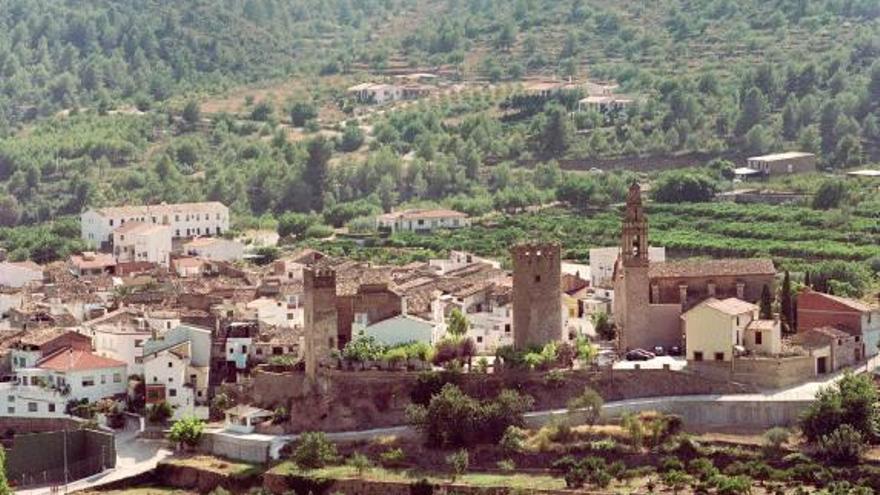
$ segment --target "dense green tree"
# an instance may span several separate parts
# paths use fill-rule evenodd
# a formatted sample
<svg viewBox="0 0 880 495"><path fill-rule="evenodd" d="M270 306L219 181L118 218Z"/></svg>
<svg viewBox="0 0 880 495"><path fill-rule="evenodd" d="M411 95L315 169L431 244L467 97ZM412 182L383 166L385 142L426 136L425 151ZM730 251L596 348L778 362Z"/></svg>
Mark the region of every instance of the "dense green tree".
<svg viewBox="0 0 880 495"><path fill-rule="evenodd" d="M184 107L181 115L184 121L188 124L192 125L198 123L201 119L201 111L199 103L195 100L189 100Z"/></svg>
<svg viewBox="0 0 880 495"><path fill-rule="evenodd" d="M462 336L467 333L469 326L467 319L463 313L458 309L454 307L449 317L447 325L447 332L455 336Z"/></svg>
<svg viewBox="0 0 880 495"><path fill-rule="evenodd" d="M815 209L820 209L825 210L838 207L844 201L848 195L848 190L847 185L843 180L837 179L830 179L823 182L820 186L813 199L812 206Z"/></svg>
<svg viewBox="0 0 880 495"><path fill-rule="evenodd" d="M742 99L740 116L736 126L736 134L743 136L763 119L766 103L765 98L761 91L755 87L748 89Z"/></svg>
<svg viewBox="0 0 880 495"><path fill-rule="evenodd" d="M702 173L687 171L673 171L662 173L657 180L652 191L653 198L657 201L670 203L689 202L703 202L712 200L717 192L717 184L709 177Z"/></svg>
<svg viewBox="0 0 880 495"><path fill-rule="evenodd" d="M553 105L547 112L546 122L541 130L539 138L539 147L543 153L551 156L560 157L566 153L571 145L574 135L574 127L572 122L564 108L558 105Z"/></svg>
<svg viewBox="0 0 880 495"><path fill-rule="evenodd" d="M773 301L769 286L765 284L762 289L759 308L759 317L762 319L768 320L772 319L773 315L772 308Z"/></svg>
<svg viewBox="0 0 880 495"><path fill-rule="evenodd" d="M290 105L289 112L291 123L295 126L300 127L305 126L307 122L317 118L318 114L317 109L314 104L310 101L299 100L294 102Z"/></svg>
<svg viewBox="0 0 880 495"><path fill-rule="evenodd" d="M322 136L310 140L307 146L308 155L303 179L310 189L311 203L312 210L321 211L324 207L326 182L328 171L328 162L332 154L332 148L330 142Z"/></svg>

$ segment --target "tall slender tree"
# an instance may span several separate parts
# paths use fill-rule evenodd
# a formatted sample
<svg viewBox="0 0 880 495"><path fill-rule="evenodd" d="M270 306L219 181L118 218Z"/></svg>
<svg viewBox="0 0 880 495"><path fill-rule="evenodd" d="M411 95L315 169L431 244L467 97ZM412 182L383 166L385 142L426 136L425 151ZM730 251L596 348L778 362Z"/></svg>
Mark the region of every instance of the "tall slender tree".
<svg viewBox="0 0 880 495"><path fill-rule="evenodd" d="M760 319L772 319L772 298L769 286L765 284L763 287L760 302Z"/></svg>
<svg viewBox="0 0 880 495"><path fill-rule="evenodd" d="M789 271L787 269L784 274L780 297L780 309L782 324L782 332L789 334L794 333L796 329L794 319L794 310L793 299L791 291L791 284Z"/></svg>

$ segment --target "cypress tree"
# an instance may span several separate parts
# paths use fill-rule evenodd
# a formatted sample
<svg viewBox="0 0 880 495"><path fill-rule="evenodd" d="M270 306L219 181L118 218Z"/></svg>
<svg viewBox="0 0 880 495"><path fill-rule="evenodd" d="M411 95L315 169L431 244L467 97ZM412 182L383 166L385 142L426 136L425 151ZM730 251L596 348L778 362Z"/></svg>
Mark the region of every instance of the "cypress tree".
<svg viewBox="0 0 880 495"><path fill-rule="evenodd" d="M760 311L759 315L761 319L772 319L772 298L770 292L769 286L765 284L762 290L761 298L760 303Z"/></svg>
<svg viewBox="0 0 880 495"><path fill-rule="evenodd" d="M785 270L780 299L780 308L782 323L782 329L784 333L794 333L795 329L794 324L794 311L791 290L790 276L789 271Z"/></svg>

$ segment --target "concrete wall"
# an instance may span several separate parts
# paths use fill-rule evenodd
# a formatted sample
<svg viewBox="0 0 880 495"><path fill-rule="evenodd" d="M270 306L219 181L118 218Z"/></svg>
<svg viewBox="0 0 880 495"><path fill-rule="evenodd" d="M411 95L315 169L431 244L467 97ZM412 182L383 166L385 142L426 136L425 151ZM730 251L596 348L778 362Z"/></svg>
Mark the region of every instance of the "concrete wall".
<svg viewBox="0 0 880 495"><path fill-rule="evenodd" d="M199 446L200 450L213 455L255 463L264 463L269 461L269 456L270 440L261 440L232 435L220 432L205 432L202 437Z"/></svg>
<svg viewBox="0 0 880 495"><path fill-rule="evenodd" d="M768 428L776 426L792 426L796 424L801 413L810 405L812 401L767 401L759 399L743 400L721 400L709 398L695 398L691 400L683 400L671 401L660 398L625 404L608 404L603 410L607 417L618 417L626 412L657 411L679 415L683 418L685 424L689 426L707 427L732 425L759 428Z"/></svg>
<svg viewBox="0 0 880 495"><path fill-rule="evenodd" d="M23 435L19 435L14 438L12 448L6 452L6 471L9 481L19 486L24 486L57 482L64 479L65 457L71 480L78 479L115 466L116 459L115 440L112 434L91 430L82 429L69 431L56 431Z"/></svg>

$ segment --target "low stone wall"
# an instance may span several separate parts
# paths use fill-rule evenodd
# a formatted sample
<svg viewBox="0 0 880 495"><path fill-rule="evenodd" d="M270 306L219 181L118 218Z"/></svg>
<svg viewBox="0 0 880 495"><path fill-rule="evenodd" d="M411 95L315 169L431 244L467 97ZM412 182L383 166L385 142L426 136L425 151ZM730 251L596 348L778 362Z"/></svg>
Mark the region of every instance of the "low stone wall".
<svg viewBox="0 0 880 495"><path fill-rule="evenodd" d="M310 485L312 495L324 495L334 493L343 493L347 495L411 495L413 483L407 482L374 481L358 479L313 480L310 484L307 478L271 473L265 473L263 477L263 489L273 494L298 493L294 491L295 485ZM513 493L524 493L505 487L477 487L451 483L445 484L433 485L433 495L507 495ZM553 495L567 495L573 492L566 490L538 489L530 489L528 494ZM600 492L578 491L578 494L592 495L606 494L609 492ZM306 481L298 483L297 479Z"/></svg>
<svg viewBox="0 0 880 495"><path fill-rule="evenodd" d="M240 477L194 466L186 466L170 462L160 462L153 472L152 480L164 486L198 491L200 493L209 493L219 486L233 492L244 492L247 488L260 484L260 478L258 474Z"/></svg>
<svg viewBox="0 0 880 495"><path fill-rule="evenodd" d="M801 383L814 377L814 358L810 356L795 356L782 358L744 358L736 359L731 367L731 362L716 362L712 361L694 362L689 362L688 366L695 373L718 380L728 380L753 386L762 389L778 389Z"/></svg>
<svg viewBox="0 0 880 495"><path fill-rule="evenodd" d="M287 432L318 430L332 432L388 427L405 424L405 410L410 403L420 372L349 371L323 370L315 383L309 383L302 372L272 372L258 370L254 373L252 386L239 392L237 400L271 410L284 405L290 412L292 421L284 426ZM561 373L562 380L548 378L548 373L457 374L453 377L456 383L470 395L483 398L494 396L503 389L512 389L528 394L535 399L534 410L565 408L569 399L582 393L586 386L597 390L607 402L636 398L680 395L745 393L756 391L754 387L711 378L687 371L653 370L617 370L600 372L568 371Z"/></svg>
<svg viewBox="0 0 880 495"><path fill-rule="evenodd" d="M686 426L697 427L735 426L764 429L777 426L791 427L796 424L799 417L813 401L789 401L765 400L758 398L729 399L695 398L691 400L678 400L672 401L660 398L621 404L608 404L602 409L606 417L617 417L629 412L658 411L681 416Z"/></svg>

